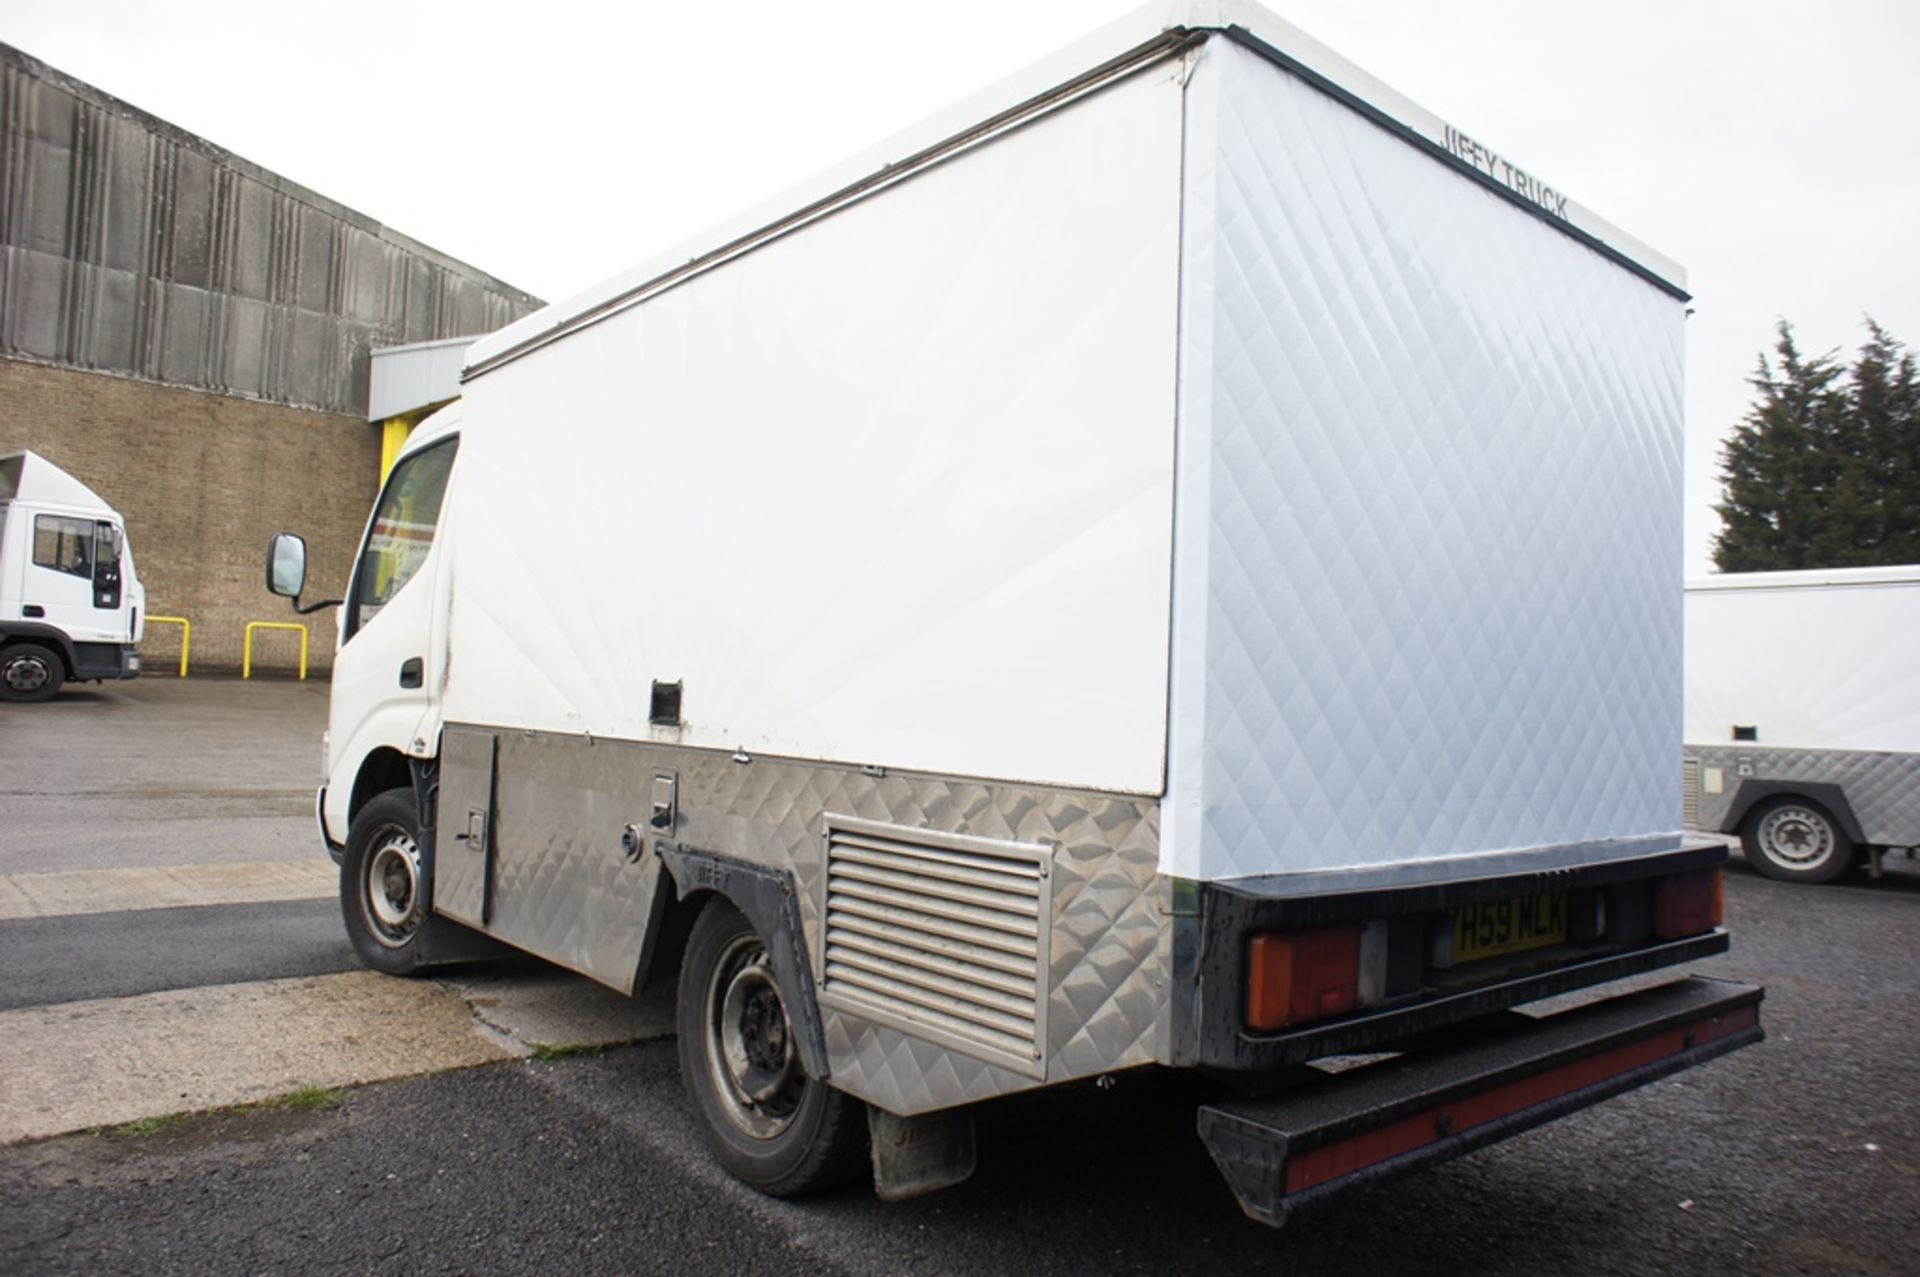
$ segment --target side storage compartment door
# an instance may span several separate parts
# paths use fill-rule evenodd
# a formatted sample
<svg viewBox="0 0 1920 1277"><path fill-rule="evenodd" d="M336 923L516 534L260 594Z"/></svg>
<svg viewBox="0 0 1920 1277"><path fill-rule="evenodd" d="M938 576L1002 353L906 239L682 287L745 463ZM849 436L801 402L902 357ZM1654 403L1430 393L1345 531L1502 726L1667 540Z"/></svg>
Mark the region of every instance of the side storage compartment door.
<svg viewBox="0 0 1920 1277"><path fill-rule="evenodd" d="M436 909L505 942L624 991L630 992L644 945L652 900L662 878L660 860L644 851L642 839L622 839L629 824L644 832L661 782L672 785L672 775L650 765L645 751L633 744L449 724L445 730L441 780L441 856L435 884Z"/></svg>
<svg viewBox="0 0 1920 1277"><path fill-rule="evenodd" d="M483 931L489 931L497 738L493 731L450 725L445 730L442 743L433 888L433 910Z"/></svg>

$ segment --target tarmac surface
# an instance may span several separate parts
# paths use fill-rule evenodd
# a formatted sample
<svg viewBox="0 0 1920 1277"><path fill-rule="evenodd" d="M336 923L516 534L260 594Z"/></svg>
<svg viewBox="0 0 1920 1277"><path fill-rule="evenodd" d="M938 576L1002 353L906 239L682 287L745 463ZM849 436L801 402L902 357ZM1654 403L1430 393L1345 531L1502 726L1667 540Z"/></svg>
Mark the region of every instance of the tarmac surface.
<svg viewBox="0 0 1920 1277"><path fill-rule="evenodd" d="M1244 1220L1193 1133L1193 1084L1153 1070L1001 1101L980 1109L981 1170L969 1184L913 1202L885 1205L861 1188L800 1202L774 1202L737 1186L708 1157L681 1093L667 1007L656 998L609 1008L607 991L533 962L473 968L436 981L392 981L356 971L329 897L89 912L43 875L89 869L102 900L123 902L126 869L245 894L246 886L182 867L324 860L311 831L310 794L295 811L283 794L313 769L324 702L313 687L149 679L52 707L0 707L0 963L8 975L1 1030L0 1272L504 1272L555 1271L1090 1272L1920 1272L1920 867L1899 859L1884 882L1817 888L1779 884L1730 865L1726 895L1735 951L1695 970L1765 984L1767 1042L1441 1167L1347 1196L1277 1232ZM107 1107L131 1091L201 1091L51 1139L7 1136L5 1128L57 1110L68 1092L104 1089ZM93 782L61 790L63 758L103 759ZM235 819L201 815L194 792ZM203 751L209 731L239 737ZM566 1055L549 1048L624 1042ZM166 1117L246 1101L254 1107ZM33 822L12 819L26 794ZM62 913L31 913L58 895Z"/></svg>

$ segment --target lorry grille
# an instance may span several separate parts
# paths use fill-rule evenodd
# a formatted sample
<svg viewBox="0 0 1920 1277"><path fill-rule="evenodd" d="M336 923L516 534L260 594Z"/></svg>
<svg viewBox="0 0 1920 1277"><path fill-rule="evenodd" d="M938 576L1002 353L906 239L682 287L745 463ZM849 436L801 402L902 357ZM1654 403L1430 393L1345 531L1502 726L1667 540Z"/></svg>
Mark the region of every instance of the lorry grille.
<svg viewBox="0 0 1920 1277"><path fill-rule="evenodd" d="M1045 1004L1052 849L1045 846L952 835L828 814L821 961L820 1003L1031 1076L1045 1076Z"/></svg>
<svg viewBox="0 0 1920 1277"><path fill-rule="evenodd" d="M1683 828L1696 830L1699 826L1699 815L1701 780L1701 764L1698 758L1689 757L1685 759L1683 766Z"/></svg>

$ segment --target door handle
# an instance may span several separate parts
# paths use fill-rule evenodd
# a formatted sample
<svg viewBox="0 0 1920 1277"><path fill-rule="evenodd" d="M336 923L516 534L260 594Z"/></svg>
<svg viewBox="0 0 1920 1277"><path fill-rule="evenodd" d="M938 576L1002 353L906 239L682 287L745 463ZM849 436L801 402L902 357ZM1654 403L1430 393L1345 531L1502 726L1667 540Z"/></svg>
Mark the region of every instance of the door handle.
<svg viewBox="0 0 1920 1277"><path fill-rule="evenodd" d="M405 661L400 668L399 679L399 686L404 689L417 689L423 686L423 658L415 657Z"/></svg>

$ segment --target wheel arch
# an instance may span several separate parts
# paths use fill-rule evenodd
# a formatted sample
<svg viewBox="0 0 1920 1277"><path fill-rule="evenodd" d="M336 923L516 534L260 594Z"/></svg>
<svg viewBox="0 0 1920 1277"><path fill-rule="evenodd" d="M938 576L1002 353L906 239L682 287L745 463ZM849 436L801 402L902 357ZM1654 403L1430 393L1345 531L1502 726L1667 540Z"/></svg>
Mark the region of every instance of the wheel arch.
<svg viewBox="0 0 1920 1277"><path fill-rule="evenodd" d="M371 751L362 761L350 790L347 817L350 824L369 801L388 790L406 788L415 790L417 807L424 821L426 808L418 802L423 795L419 793L412 761L398 750L388 746L380 746Z"/></svg>
<svg viewBox="0 0 1920 1277"><path fill-rule="evenodd" d="M825 1038L792 875L715 852L679 847L662 842L655 847L666 869L655 895L648 930L633 988L637 990L679 968L696 917L714 899L724 900L738 910L765 940L781 994L794 1019L803 1067L809 1076L825 1081L830 1075Z"/></svg>
<svg viewBox="0 0 1920 1277"><path fill-rule="evenodd" d="M1821 807L1833 818L1856 849L1869 844L1842 787L1832 782L1792 781L1752 778L1741 780L1729 805L1720 832L1733 833L1740 831L1753 811L1766 801L1781 797L1796 798Z"/></svg>
<svg viewBox="0 0 1920 1277"><path fill-rule="evenodd" d="M0 650L20 644L34 644L52 649L63 663L63 679L76 682L76 657L71 638L57 627L20 622L9 622L0 629Z"/></svg>

